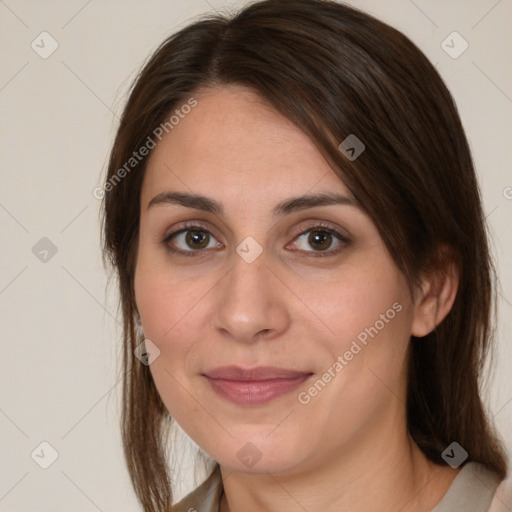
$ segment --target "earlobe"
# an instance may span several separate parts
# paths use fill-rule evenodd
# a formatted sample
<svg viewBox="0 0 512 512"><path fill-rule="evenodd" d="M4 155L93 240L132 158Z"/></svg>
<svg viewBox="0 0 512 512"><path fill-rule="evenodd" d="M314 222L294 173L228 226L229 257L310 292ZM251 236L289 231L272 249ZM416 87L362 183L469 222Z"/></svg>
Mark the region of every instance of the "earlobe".
<svg viewBox="0 0 512 512"><path fill-rule="evenodd" d="M416 337L421 337L425 336L434 330L444 319L450 311L456 298L459 282L459 273L457 265L451 260L443 269L437 270L425 277L422 283L421 290L418 294L414 308L414 313L411 334Z"/></svg>

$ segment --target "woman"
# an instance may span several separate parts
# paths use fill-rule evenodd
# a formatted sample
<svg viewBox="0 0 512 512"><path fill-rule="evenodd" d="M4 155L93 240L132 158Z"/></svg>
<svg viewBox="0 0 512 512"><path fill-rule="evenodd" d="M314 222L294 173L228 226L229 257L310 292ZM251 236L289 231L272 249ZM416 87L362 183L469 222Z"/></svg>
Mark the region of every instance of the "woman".
<svg viewBox="0 0 512 512"><path fill-rule="evenodd" d="M124 322L124 355L123 442L133 486L145 511L271 511L275 510L486 511L507 470L504 451L484 410L479 393L481 363L491 345L492 272L479 193L468 145L453 99L434 68L412 42L396 30L351 7L325 0L269 0L251 4L233 17L215 16L193 23L163 43L143 68L129 96L112 151L105 185L104 214L105 254L118 274ZM174 507L168 466L169 428L175 422L216 462L208 480Z"/></svg>

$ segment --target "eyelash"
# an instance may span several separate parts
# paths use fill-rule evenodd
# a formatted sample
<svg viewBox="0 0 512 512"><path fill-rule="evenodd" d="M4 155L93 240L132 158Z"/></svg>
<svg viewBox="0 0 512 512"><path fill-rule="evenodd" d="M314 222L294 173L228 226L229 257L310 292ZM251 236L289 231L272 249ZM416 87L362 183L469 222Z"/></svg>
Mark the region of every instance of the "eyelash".
<svg viewBox="0 0 512 512"><path fill-rule="evenodd" d="M294 240L310 232L315 231L326 232L338 239L340 245L337 249L325 251L304 251L298 250L295 252L302 252L311 253L311 257L327 257L337 255L350 241L334 229L321 221L317 221L317 223L295 235L293 239ZM167 235L161 242L169 252L187 257L198 257L207 250L205 249L183 251L172 247L169 243L172 239L182 233L189 231L198 231L207 233L213 237L213 234L204 226L193 223L185 223L181 228Z"/></svg>

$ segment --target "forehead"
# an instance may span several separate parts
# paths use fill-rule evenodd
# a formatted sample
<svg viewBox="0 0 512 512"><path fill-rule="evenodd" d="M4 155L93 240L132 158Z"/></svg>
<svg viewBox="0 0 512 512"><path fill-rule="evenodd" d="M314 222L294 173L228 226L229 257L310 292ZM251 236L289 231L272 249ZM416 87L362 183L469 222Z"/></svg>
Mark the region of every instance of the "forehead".
<svg viewBox="0 0 512 512"><path fill-rule="evenodd" d="M277 111L255 92L240 86L224 86L190 96L198 101L188 114L183 114L178 123L159 142L149 158L142 193L142 203L147 203L155 195L165 190L184 190L217 197L220 201L229 203L254 200L277 203L284 197L315 192L335 191L350 196L347 189L335 174L311 140L296 126Z"/></svg>

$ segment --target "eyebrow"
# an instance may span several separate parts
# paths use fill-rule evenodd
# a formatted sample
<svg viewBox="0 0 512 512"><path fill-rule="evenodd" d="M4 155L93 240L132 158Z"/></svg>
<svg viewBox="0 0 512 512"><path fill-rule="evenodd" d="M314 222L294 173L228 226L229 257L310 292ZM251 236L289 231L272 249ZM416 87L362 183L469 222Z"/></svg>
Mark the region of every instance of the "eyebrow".
<svg viewBox="0 0 512 512"><path fill-rule="evenodd" d="M272 212L274 216L283 216L290 213L320 206L337 205L345 205L357 208L362 209L361 205L355 198L336 193L321 193L319 194L309 194L290 198L279 203L275 206ZM175 204L215 214L220 216L224 216L224 209L222 204L216 200L198 194L185 192L169 192L171 191L158 194L149 201L147 209L157 205Z"/></svg>

